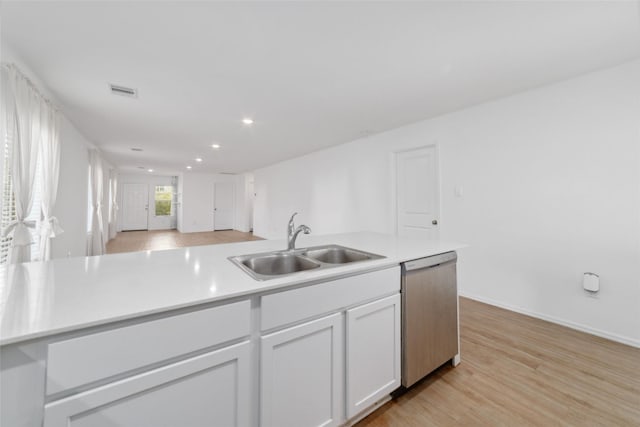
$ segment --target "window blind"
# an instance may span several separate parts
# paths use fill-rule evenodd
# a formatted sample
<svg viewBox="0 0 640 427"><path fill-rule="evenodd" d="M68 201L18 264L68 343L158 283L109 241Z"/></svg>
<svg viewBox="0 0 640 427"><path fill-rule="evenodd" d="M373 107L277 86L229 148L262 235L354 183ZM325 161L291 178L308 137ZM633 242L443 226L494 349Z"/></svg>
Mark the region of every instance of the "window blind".
<svg viewBox="0 0 640 427"><path fill-rule="evenodd" d="M13 183L11 174L12 170L12 164L13 146L10 142L10 137L8 134L3 145L2 192L2 209L0 219L0 226L1 230L5 230L8 225L17 218L15 198L13 188ZM32 208L26 218L27 221L32 221L36 224L35 228L29 230L32 236L31 251L31 259L36 260L40 259L39 248L42 194L42 187L43 172L41 159L38 157L34 186ZM9 261L12 238L11 236L4 237L0 236L0 264L5 264Z"/></svg>
<svg viewBox="0 0 640 427"><path fill-rule="evenodd" d="M2 209L0 219L0 228L3 232L9 224L16 219L16 212L15 199L13 189L13 183L11 178L12 162L12 149L13 145L11 142L12 134L6 133L3 143L2 156L3 167L2 182ZM0 264L6 264L9 260L12 236L5 237L0 236Z"/></svg>

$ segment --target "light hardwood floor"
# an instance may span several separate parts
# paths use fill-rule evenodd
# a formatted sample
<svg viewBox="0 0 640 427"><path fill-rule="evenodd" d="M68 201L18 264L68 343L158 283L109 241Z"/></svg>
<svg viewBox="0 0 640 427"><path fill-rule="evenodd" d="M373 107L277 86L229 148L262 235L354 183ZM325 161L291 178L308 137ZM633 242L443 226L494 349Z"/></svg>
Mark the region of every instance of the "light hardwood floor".
<svg viewBox="0 0 640 427"><path fill-rule="evenodd" d="M456 368L444 365L402 396L386 404L359 423L358 427L403 426L640 426L640 350L540 320L467 299L461 297L461 343L462 363Z"/></svg>
<svg viewBox="0 0 640 427"><path fill-rule="evenodd" d="M156 231L131 231L118 233L114 239L110 240L107 244L107 253L114 253L169 249L190 246L194 246L256 240L261 240L261 238L255 236L251 233L247 233L233 230L191 233L181 233L175 230L158 230Z"/></svg>

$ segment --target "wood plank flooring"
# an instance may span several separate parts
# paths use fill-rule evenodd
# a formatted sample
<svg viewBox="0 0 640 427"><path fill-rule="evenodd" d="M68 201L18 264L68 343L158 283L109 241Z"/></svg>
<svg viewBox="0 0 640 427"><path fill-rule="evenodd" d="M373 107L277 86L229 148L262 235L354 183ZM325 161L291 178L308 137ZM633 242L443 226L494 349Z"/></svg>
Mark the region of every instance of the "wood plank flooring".
<svg viewBox="0 0 640 427"><path fill-rule="evenodd" d="M640 350L544 321L467 299L460 298L462 363L455 368L445 364L405 394L383 406L359 423L357 427L408 426L640 426Z"/></svg>
<svg viewBox="0 0 640 427"><path fill-rule="evenodd" d="M230 243L243 241L262 240L251 233L229 230L207 232L187 233L181 233L176 230L157 230L155 231L130 231L117 233L116 237L107 243L107 253L133 252L138 251L171 249L181 247L205 245L223 243Z"/></svg>

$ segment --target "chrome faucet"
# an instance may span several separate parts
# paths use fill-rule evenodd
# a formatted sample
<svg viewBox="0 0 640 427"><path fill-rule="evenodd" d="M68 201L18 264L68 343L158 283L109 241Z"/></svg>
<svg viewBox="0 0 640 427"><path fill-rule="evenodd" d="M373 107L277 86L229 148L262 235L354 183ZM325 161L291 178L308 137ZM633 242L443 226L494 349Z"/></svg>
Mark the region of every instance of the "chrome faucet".
<svg viewBox="0 0 640 427"><path fill-rule="evenodd" d="M294 217L298 214L295 212L291 217L288 223L287 230L287 241L288 245L287 250L295 250L295 242L299 233L302 232L305 234L310 234L311 230L307 225L301 225L296 228L294 222Z"/></svg>

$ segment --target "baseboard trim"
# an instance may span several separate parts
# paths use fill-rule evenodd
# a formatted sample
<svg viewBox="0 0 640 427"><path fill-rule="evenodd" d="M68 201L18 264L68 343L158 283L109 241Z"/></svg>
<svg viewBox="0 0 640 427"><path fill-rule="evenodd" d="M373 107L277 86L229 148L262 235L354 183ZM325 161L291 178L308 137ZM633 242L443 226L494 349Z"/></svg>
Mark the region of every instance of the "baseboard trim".
<svg viewBox="0 0 640 427"><path fill-rule="evenodd" d="M464 292L459 292L460 296L498 307L511 311L557 324L576 330L637 348L640 348L640 340L636 340L631 338L593 328L588 326L552 316L508 304L498 301Z"/></svg>

